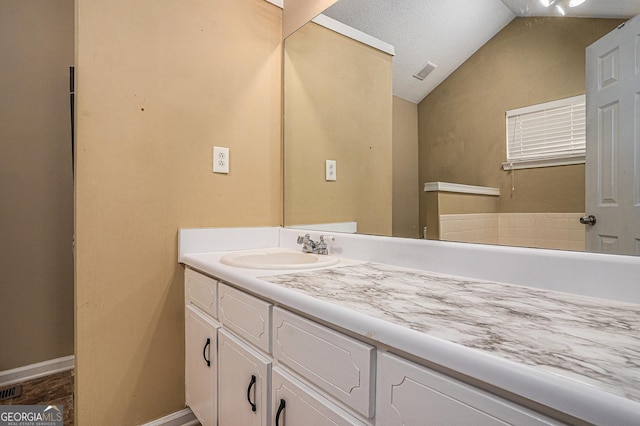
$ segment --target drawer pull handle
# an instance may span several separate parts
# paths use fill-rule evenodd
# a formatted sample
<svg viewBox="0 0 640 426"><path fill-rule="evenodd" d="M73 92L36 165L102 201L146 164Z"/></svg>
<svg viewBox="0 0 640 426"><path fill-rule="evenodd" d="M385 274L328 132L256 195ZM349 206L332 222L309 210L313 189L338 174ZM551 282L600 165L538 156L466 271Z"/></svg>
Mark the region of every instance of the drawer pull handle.
<svg viewBox="0 0 640 426"><path fill-rule="evenodd" d="M210 367L211 362L209 358L208 360L206 357L206 352L207 348L210 344L211 340L210 338L207 338L206 342L203 348L203 357L206 362L208 367Z"/></svg>
<svg viewBox="0 0 640 426"><path fill-rule="evenodd" d="M251 391L252 387L256 384L256 376L252 374L251 379L251 380L248 386L247 393L247 399L250 405L253 412L256 412L256 404L251 401Z"/></svg>
<svg viewBox="0 0 640 426"><path fill-rule="evenodd" d="M282 399L280 400L280 404L276 414L275 423L276 426L279 426L279 419L281 414L285 407L285 401L286 400Z"/></svg>

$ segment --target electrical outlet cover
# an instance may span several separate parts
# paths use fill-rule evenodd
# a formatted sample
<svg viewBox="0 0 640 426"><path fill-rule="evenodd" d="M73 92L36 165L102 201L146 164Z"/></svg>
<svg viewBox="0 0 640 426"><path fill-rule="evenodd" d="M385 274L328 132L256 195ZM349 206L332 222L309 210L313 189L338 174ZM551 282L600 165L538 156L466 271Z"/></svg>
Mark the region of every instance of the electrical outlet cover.
<svg viewBox="0 0 640 426"><path fill-rule="evenodd" d="M216 173L229 174L229 148L225 147L221 147L213 146L213 172Z"/></svg>
<svg viewBox="0 0 640 426"><path fill-rule="evenodd" d="M326 166L325 164L326 174L326 181L336 181L336 177L337 167L336 160L326 160Z"/></svg>

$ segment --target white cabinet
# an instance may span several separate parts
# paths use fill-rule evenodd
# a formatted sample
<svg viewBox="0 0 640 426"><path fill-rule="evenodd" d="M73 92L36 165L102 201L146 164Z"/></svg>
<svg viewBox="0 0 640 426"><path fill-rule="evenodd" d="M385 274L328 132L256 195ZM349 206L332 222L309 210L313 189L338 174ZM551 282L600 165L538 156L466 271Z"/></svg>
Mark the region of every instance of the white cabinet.
<svg viewBox="0 0 640 426"><path fill-rule="evenodd" d="M196 306L205 313L216 319L217 317L217 288L216 281L209 277L187 268L185 271L185 300L187 304L192 304Z"/></svg>
<svg viewBox="0 0 640 426"><path fill-rule="evenodd" d="M217 425L217 331L219 324L192 305L186 305L185 310L185 391L186 403L204 426Z"/></svg>
<svg viewBox="0 0 640 426"><path fill-rule="evenodd" d="M377 417L376 422L378 426L468 425L480 426L517 424L518 425L554 425L561 424L536 413L476 388L391 354L385 353L379 356L378 368Z"/></svg>
<svg viewBox="0 0 640 426"><path fill-rule="evenodd" d="M372 402L373 388L371 379L375 351L373 347L282 309L273 308L273 352L275 358L312 383L367 417L373 417L373 408Z"/></svg>
<svg viewBox="0 0 640 426"><path fill-rule="evenodd" d="M345 426L356 425L365 425L365 424L338 407L328 401L302 382L287 373L279 367L274 367L272 375L273 392L272 407L274 422L274 426L297 426L301 425L309 426L341 425Z"/></svg>
<svg viewBox="0 0 640 426"><path fill-rule="evenodd" d="M218 292L219 319L223 326L231 330L245 341L264 351L265 353L269 353L271 340L270 332L271 318L271 304L220 282Z"/></svg>
<svg viewBox="0 0 640 426"><path fill-rule="evenodd" d="M236 288L188 269L185 274L186 366L186 401L203 426L299 426L350 425L382 426L467 425L479 426L512 424L523 425L556 425L560 423L495 395L387 352L388 348L376 348L319 323L303 317Z"/></svg>
<svg viewBox="0 0 640 426"><path fill-rule="evenodd" d="M218 332L218 352L219 370L218 383L220 391L219 395L218 426L265 426L269 425L270 411L270 384L269 380L271 361L267 358L223 329Z"/></svg>

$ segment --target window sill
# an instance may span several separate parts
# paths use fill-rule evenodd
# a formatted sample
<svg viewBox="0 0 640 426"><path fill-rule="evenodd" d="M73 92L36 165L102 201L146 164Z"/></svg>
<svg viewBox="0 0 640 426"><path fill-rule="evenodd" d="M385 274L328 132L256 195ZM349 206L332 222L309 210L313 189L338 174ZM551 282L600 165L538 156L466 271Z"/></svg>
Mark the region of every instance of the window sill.
<svg viewBox="0 0 640 426"><path fill-rule="evenodd" d="M502 167L504 171L520 169L537 168L561 166L579 164L585 164L585 155L580 156L556 158L550 158L544 159L508 162L502 163Z"/></svg>

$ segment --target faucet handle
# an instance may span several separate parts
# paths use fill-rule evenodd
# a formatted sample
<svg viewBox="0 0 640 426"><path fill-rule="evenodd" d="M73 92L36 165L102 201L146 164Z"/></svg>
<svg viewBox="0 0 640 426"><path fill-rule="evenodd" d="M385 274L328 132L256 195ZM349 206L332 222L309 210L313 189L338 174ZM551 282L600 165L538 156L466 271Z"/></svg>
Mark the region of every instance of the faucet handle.
<svg viewBox="0 0 640 426"><path fill-rule="evenodd" d="M310 237L311 236L307 233L308 234L298 234L297 239L297 244L302 244L305 242L305 238L307 241Z"/></svg>
<svg viewBox="0 0 640 426"><path fill-rule="evenodd" d="M327 243L325 242L324 237L325 236L321 235L318 243L316 248L317 254L323 255L327 255L328 253L327 247Z"/></svg>

